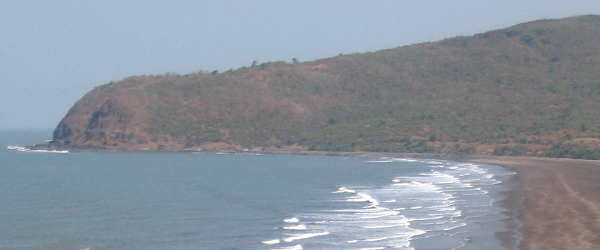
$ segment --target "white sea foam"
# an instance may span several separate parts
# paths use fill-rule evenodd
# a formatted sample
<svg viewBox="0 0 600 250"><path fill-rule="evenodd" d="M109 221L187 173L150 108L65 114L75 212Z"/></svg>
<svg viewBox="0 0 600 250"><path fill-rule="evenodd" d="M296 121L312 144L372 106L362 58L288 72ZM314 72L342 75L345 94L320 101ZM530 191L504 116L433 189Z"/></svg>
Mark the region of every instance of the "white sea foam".
<svg viewBox="0 0 600 250"><path fill-rule="evenodd" d="M391 210L389 211L388 211L380 213L373 213L372 215L364 216L363 216L359 218L366 219L374 219L386 217L390 216L394 216L400 214L398 213L400 212Z"/></svg>
<svg viewBox="0 0 600 250"><path fill-rule="evenodd" d="M21 152L41 153L52 153L65 154L70 152L66 150L33 150L26 147L20 146L7 146L6 150L13 150Z"/></svg>
<svg viewBox="0 0 600 250"><path fill-rule="evenodd" d="M456 207L452 206L448 206L450 207L445 207L435 208L436 211L455 211L456 209Z"/></svg>
<svg viewBox="0 0 600 250"><path fill-rule="evenodd" d="M303 249L302 245L298 244L299 245L289 246L291 247L286 247L274 249L275 250L301 250Z"/></svg>
<svg viewBox="0 0 600 250"><path fill-rule="evenodd" d="M427 215L430 217L426 217L414 218L408 220L411 221L421 221L436 220L444 218L444 216L442 215L437 215L435 216L431 215Z"/></svg>
<svg viewBox="0 0 600 250"><path fill-rule="evenodd" d="M367 239L364 241L369 242L373 242L385 240L392 238L393 237L383 237L379 238Z"/></svg>
<svg viewBox="0 0 600 250"><path fill-rule="evenodd" d="M25 151L26 149L25 147L19 146L7 146L7 148L5 149L10 150Z"/></svg>
<svg viewBox="0 0 600 250"><path fill-rule="evenodd" d="M405 236L412 237L424 234L427 232L423 230L413 230L408 232L407 232L403 234Z"/></svg>
<svg viewBox="0 0 600 250"><path fill-rule="evenodd" d="M340 188L337 189L339 190L332 192L335 193L356 193L356 191L351 189L348 189L344 187L340 187Z"/></svg>
<svg viewBox="0 0 600 250"><path fill-rule="evenodd" d="M364 226L363 228L368 229L379 229L397 227L407 227L410 225L409 224L408 220L404 219L406 220L388 221L382 221L379 223L386 223L384 224L377 224Z"/></svg>
<svg viewBox="0 0 600 250"><path fill-rule="evenodd" d="M288 223L297 223L299 222L298 218L294 218L296 217L292 218L287 218L283 220L283 222Z"/></svg>
<svg viewBox="0 0 600 250"><path fill-rule="evenodd" d="M402 162L418 162L418 160L414 159L398 158L394 158L395 161Z"/></svg>
<svg viewBox="0 0 600 250"><path fill-rule="evenodd" d="M306 230L306 226L301 224L299 225L293 226L283 227L283 229L288 230Z"/></svg>
<svg viewBox="0 0 600 250"><path fill-rule="evenodd" d="M376 208L379 204L379 202L368 194L362 193L358 192L360 193L356 193L356 195L351 197L347 199L347 201L354 202L367 202L371 204L371 205L364 207L367 208Z"/></svg>
<svg viewBox="0 0 600 250"><path fill-rule="evenodd" d="M26 152L43 153L52 153L65 154L70 152L66 150L65 150L30 150Z"/></svg>
<svg viewBox="0 0 600 250"><path fill-rule="evenodd" d="M278 239L272 239L274 240L269 240L261 242L264 244L269 245L279 244L280 242L280 240Z"/></svg>
<svg viewBox="0 0 600 250"><path fill-rule="evenodd" d="M438 205L430 206L427 208L434 209L434 210L441 209L451 207L453 206L453 202L448 202Z"/></svg>
<svg viewBox="0 0 600 250"><path fill-rule="evenodd" d="M366 162L373 163L390 163L394 161L391 159L382 159L380 160L374 160L368 161Z"/></svg>
<svg viewBox="0 0 600 250"><path fill-rule="evenodd" d="M377 160L371 160L366 162L373 163L385 163L402 162L416 162L419 160L404 158L397 158L383 157Z"/></svg>
<svg viewBox="0 0 600 250"><path fill-rule="evenodd" d="M294 235L283 239L283 241L288 242L293 242L291 241L306 239L320 236L327 235L330 233L328 232L321 232L319 233L311 233Z"/></svg>
<svg viewBox="0 0 600 250"><path fill-rule="evenodd" d="M448 231L451 230L465 226L467 225L464 223L456 223L448 227L446 227L440 230Z"/></svg>
<svg viewBox="0 0 600 250"><path fill-rule="evenodd" d="M455 210L457 211L454 211L448 214L451 216L451 218L460 217L462 214L463 213L459 210Z"/></svg>
<svg viewBox="0 0 600 250"><path fill-rule="evenodd" d="M346 249L372 249L389 248L412 249L410 245L415 236L423 234L423 238L452 234L465 229L456 229L472 223L472 218L486 216L495 212L496 210L485 211L485 208L491 206L486 188L498 182L495 178L496 173L472 164L457 164L446 162L422 161L423 166L431 167L431 172L423 168L420 173L396 176L387 180L393 180L382 186L371 185L367 186L338 187L333 193L340 194L342 200L334 199L333 202L343 204L333 204L331 210L298 215L302 218L302 224L292 224L282 228L288 230L307 230L305 231L284 231L281 242L289 242L329 234L333 236L303 241L301 243L319 244L338 239L347 244ZM373 162L400 162L402 158L382 158ZM482 196L473 198L469 195Z"/></svg>
<svg viewBox="0 0 600 250"><path fill-rule="evenodd" d="M418 175L429 177L430 181L435 183L436 185L441 184L453 184L460 183L459 179L451 175L439 172L440 171L434 171L430 173L422 173Z"/></svg>

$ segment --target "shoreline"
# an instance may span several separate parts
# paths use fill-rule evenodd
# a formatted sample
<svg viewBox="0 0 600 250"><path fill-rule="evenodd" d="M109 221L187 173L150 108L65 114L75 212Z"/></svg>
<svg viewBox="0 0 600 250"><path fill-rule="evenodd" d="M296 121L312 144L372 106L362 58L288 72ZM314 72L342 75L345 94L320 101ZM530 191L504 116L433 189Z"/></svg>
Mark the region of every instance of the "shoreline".
<svg viewBox="0 0 600 250"><path fill-rule="evenodd" d="M498 165L517 172L520 179L518 188L523 196L522 206L518 211L518 220L523 224L519 230L522 236L519 249L592 249L600 247L600 192L600 161L566 159L558 158L510 157L475 156L469 162Z"/></svg>
<svg viewBox="0 0 600 250"><path fill-rule="evenodd" d="M522 176L518 171L494 164L493 166L501 167L507 171L511 171L516 173L509 178L503 181L502 185L507 189L501 194L504 199L498 202L500 206L507 210L503 214L509 217L504 220L503 221L506 227L507 231L499 232L496 233L496 238L500 240L502 246L506 249L520 249L520 246L523 239L523 235L521 231L523 224L520 219L519 215L523 207L524 195L523 191L521 189Z"/></svg>
<svg viewBox="0 0 600 250"><path fill-rule="evenodd" d="M499 233L495 236L502 241L504 246L510 249L591 249L600 246L600 191L600 161L557 158L495 156L478 155L458 155L368 152L340 152L289 150L254 150L250 151L228 150L186 150L166 151L144 150L114 150L80 149L72 152L132 152L213 153L284 154L310 155L353 156L397 157L439 159L460 162L467 162L500 166L516 172L515 177L508 179L510 183L506 183L509 188L501 205L507 209L510 220L506 222L509 231ZM34 148L41 147L37 144Z"/></svg>

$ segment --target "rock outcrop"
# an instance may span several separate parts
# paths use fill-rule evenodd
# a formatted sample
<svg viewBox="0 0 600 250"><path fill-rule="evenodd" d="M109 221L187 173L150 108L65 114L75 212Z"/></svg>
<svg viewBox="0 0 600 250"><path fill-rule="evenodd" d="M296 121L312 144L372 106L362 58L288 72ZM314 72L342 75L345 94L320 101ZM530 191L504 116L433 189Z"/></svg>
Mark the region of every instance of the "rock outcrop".
<svg viewBox="0 0 600 250"><path fill-rule="evenodd" d="M344 55L312 62L274 62L223 72L201 72L184 75L144 76L131 77L95 88L75 104L56 128L51 147L122 149L175 149L213 147L242 149L263 148L299 148L312 150L430 152L457 153L539 154L557 143L585 143L597 149L600 132L600 16L584 16L557 20L542 20L468 37L461 37L362 54Z"/></svg>

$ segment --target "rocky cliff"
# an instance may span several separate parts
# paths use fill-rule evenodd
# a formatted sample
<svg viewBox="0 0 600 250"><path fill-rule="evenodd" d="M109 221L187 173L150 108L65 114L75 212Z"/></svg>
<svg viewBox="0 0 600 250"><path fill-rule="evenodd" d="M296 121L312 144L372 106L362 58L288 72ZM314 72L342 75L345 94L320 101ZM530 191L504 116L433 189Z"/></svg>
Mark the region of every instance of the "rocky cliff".
<svg viewBox="0 0 600 250"><path fill-rule="evenodd" d="M346 55L310 62L272 62L225 72L200 72L183 75L141 76L131 77L95 88L75 104L56 128L51 145L55 147L129 149L236 148L299 148L312 150L483 153L513 153L539 154L559 143L585 143L595 148L600 134L600 16L584 16L557 20L542 20L466 37L451 38L437 42L419 44L370 53Z"/></svg>

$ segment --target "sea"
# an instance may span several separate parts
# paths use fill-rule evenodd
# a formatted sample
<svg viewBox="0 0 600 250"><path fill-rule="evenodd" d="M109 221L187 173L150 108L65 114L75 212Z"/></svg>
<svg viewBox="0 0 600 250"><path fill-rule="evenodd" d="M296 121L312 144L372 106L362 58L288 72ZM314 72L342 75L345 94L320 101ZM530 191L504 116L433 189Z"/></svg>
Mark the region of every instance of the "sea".
<svg viewBox="0 0 600 250"><path fill-rule="evenodd" d="M83 152L28 150L24 146L47 142L51 138L52 130L0 130L0 249L63 249L67 250L134 249L382 249L515 249L520 235L510 224L516 220L504 203L507 191L514 187L508 184L516 173L498 166L444 160L395 157L273 154L218 152Z"/></svg>

